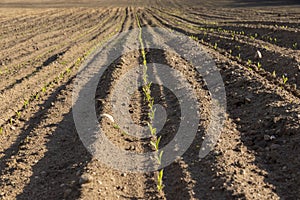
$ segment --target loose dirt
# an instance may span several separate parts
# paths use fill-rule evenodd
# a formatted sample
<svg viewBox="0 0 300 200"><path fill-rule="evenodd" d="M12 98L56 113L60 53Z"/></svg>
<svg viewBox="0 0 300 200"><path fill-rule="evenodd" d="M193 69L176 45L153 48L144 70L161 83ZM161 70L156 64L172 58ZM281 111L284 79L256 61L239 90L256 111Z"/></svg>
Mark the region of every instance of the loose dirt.
<svg viewBox="0 0 300 200"><path fill-rule="evenodd" d="M290 5L278 6L277 0L270 6L264 1L246 4L239 1L223 1L221 8L218 1L204 2L200 5L191 7L188 3L176 1L158 1L128 4L104 6L95 1L92 8L84 2L65 5L52 3L52 8L31 3L34 8L16 8L20 3L7 1L0 4L0 99L0 199L165 199L299 199L300 193L299 171L300 163L299 147L300 139L300 44L299 26L300 11L295 2L289 1ZM114 35L138 27L137 15L142 27L149 27L149 35L159 34L153 27L177 31L190 37L202 46L214 60L224 82L227 101L226 120L219 140L214 149L203 159L199 160L198 155L202 140L210 120L211 110L211 97L205 82L192 65L175 53L146 49L146 58L148 63L159 63L167 65L180 72L192 87L200 104L198 132L193 142L185 154L164 169L163 188L162 192L157 192L156 187L157 172L135 173L120 171L111 168L93 157L85 148L77 133L72 113L72 92L77 71L95 49L102 46ZM134 51L123 55L110 65L101 78L95 96L95 105L100 124L110 141L121 149L139 153L153 151L149 139L138 139L125 133L108 119L99 117L104 113L112 114L111 95L122 75L143 62L140 51ZM154 85L152 89L155 102L161 104L167 111L169 119L164 128L159 134L162 135L161 148L173 138L180 119L180 106L172 92ZM142 91L137 91L130 100L130 109L127 114L138 124L146 124L147 115ZM257 58L257 51L261 52L262 58ZM124 39L133 40L129 37Z"/></svg>

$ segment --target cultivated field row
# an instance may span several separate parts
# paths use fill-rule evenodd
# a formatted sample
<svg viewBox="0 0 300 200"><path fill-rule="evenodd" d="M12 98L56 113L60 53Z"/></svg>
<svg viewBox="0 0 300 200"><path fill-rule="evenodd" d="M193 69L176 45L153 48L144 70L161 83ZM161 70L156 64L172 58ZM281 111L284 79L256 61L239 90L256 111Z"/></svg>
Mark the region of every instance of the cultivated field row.
<svg viewBox="0 0 300 200"><path fill-rule="evenodd" d="M262 9L240 8L239 13L233 8L215 8L211 7L183 8L175 1L169 1L173 6L165 7L158 0L153 7L78 8L28 9L23 12L17 9L14 15L0 13L0 79L0 111L0 199L214 199L293 199L300 194L298 145L300 140L300 81L299 24L300 12L295 9ZM195 140L185 154L163 170L162 183L165 187L158 189L160 172L138 173L122 172L111 168L92 157L86 150L77 134L72 113L72 90L77 71L81 65L97 47L104 45L108 40L118 33L147 26L148 30L137 35L125 35L122 39L124 46L145 44L145 50L131 52L123 55L110 65L100 80L98 89L95 96L95 106L99 117L102 113L112 114L111 96L122 76L135 66L147 63L159 63L167 65L180 72L192 87L200 104L198 129ZM223 79L226 91L227 105L225 125L218 143L213 151L202 160L198 159L199 150L211 116L211 98L205 82L192 65L178 55L171 52L155 51L147 47L149 37L153 43L158 43L155 38L164 37L154 26L169 31L175 31L185 34L201 46L212 56ZM168 120L161 132L157 133L155 141L161 136L158 143L160 148L169 143L173 138L180 119L180 107L176 99L170 91L153 86L151 92L154 102L160 104L168 111ZM127 134L107 118L99 118L99 122L111 142L123 150L142 153L155 150L150 139L138 139ZM128 115L136 124L147 125L147 104L144 99L149 94L137 91L130 101L130 108Z"/></svg>

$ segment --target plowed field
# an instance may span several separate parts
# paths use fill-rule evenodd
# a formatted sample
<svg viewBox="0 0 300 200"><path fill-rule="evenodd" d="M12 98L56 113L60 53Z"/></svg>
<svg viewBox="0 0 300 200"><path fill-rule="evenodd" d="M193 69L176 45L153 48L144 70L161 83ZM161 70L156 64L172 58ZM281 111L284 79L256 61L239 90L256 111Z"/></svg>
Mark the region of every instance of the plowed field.
<svg viewBox="0 0 300 200"><path fill-rule="evenodd" d="M33 8L28 3L25 9L17 3L4 2L0 4L0 187L0 199L113 199L168 199L172 200L199 199L300 199L300 33L300 5L266 4L236 3L223 6L216 1L197 3L197 6L189 6L178 1L166 1L160 0L143 4L133 2L110 6L95 2L87 6L83 3L46 5L39 4ZM224 82L227 103L226 118L220 137L213 150L204 158L199 161L198 154L203 134L210 119L210 94L205 83L190 64L181 57L170 52L154 51L146 48L146 59L148 63L163 63L181 72L191 85L201 105L199 109L199 129L193 142L186 152L170 165L164 168L163 185L162 191L157 191L157 172L133 173L113 169L94 158L86 149L77 133L72 113L72 93L75 78L80 67L96 49L104 45L117 33L148 26L148 32L143 34L154 35L159 34L154 27L179 32L193 39L213 58ZM110 95L121 76L130 70L131 66L143 63L142 52L135 51L123 55L110 66L101 80L95 98L95 106L99 116L103 113L111 113ZM150 141L135 138L124 133L107 118L101 118L100 123L111 141L122 149L133 152L151 151ZM163 105L173 113L162 134L161 146L167 144L172 138L174 123L180 117L176 114L178 105L173 103L174 97L166 91L166 96L170 98L164 102L156 101ZM136 123L142 123L144 110L142 93L137 92L133 98L129 113ZM134 40L129 36L123 40ZM137 34L134 38L139 42Z"/></svg>

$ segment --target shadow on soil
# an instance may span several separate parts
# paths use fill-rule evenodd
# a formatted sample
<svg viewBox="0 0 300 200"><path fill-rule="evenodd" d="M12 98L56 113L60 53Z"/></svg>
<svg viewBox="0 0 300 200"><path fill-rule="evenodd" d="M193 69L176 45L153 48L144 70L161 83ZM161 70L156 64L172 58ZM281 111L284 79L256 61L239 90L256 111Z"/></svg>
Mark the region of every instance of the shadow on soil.
<svg viewBox="0 0 300 200"><path fill-rule="evenodd" d="M162 130L158 133L157 137L162 137L160 144L160 149L167 144L173 139L179 128L181 115L179 101L176 96L172 91L167 88L154 84L151 88L151 93L154 99L155 104L159 104L164 107L167 116L166 121ZM164 169L164 175L163 180L165 186L163 189L166 199L189 199L188 183L183 180L185 175L182 170L180 165L178 163L174 163ZM147 63L159 63L165 65L169 64L164 54L165 52L161 50L157 49L147 49ZM160 79L158 74L152 69L154 68L149 68L156 79ZM155 182L151 182L152 186L157 184ZM152 37L146 37L149 39ZM173 78L176 79L176 77ZM180 191L180 193L177 192Z"/></svg>
<svg viewBox="0 0 300 200"><path fill-rule="evenodd" d="M165 187L163 189L166 199L175 199L173 200L190 199L192 196L198 199L230 199L234 196L232 192L226 190L223 186L225 182L221 179L216 179L217 173L213 168L216 162L215 158L213 156L209 156L200 162L198 160L199 146L201 146L202 137L204 132L204 127L199 127L199 131L197 132L196 137L187 152L182 156L183 158L181 161L175 162L165 168L163 182ZM167 112L169 121L172 121L172 124L166 123L164 129L158 134L162 136L161 146L163 146L171 141L177 132L175 128L179 128L180 120L180 105L177 98L172 97L172 94L166 90L161 91L157 90L156 96L161 97L166 95L166 101L160 102L155 102L165 106ZM158 63L169 66L170 64L167 59L164 51L156 49L147 53L147 63ZM147 36L147 42L154 43L150 31ZM195 187L191 188L191 181L195 181ZM235 195L236 198L242 198L244 195ZM187 173L191 174L191 179L187 177ZM195 194L190 194L192 190Z"/></svg>
<svg viewBox="0 0 300 200"><path fill-rule="evenodd" d="M79 179L83 171L83 169L92 158L92 157L85 148L77 134L71 108L69 112L65 114L63 120L58 124L47 125L56 128L52 134L48 134L48 139L49 141L46 145L48 150L43 158L37 162L33 169L33 175L31 176L29 184L25 187L23 193L18 196L17 199L42 199L76 199L80 197L80 190ZM50 108L52 102L59 101L61 100L56 97L61 91L65 90L67 85L73 81L75 77L73 76L68 82L67 84L59 87L44 104L39 107L46 108L39 111L28 123L30 128L24 130L15 146L31 132L36 127L37 127L40 121L48 116L44 115ZM93 62L93 59L88 62ZM113 42L106 44L108 45Z"/></svg>
<svg viewBox="0 0 300 200"><path fill-rule="evenodd" d="M238 129L242 133L242 140L247 147L257 152L256 161L256 165L268 172L265 182L273 185L277 188L275 192L283 199L293 199L300 195L300 184L298 176L300 158L298 145L300 140L298 134L300 131L297 122L293 121L297 114L289 111L291 107L295 107L300 106L291 104L283 107L276 107L276 101L280 101L283 99L275 94L264 92L258 93L253 89L247 89L241 86L250 85L244 80L239 80L233 87L227 86L228 94L228 110L231 118L234 119L240 118ZM76 132L71 110L59 124L53 124L56 129L53 133L48 135L49 142L46 144L48 151L43 159L39 160L37 164L33 167L33 172L29 184L24 188L24 192L17 197L17 199L62 199L67 188L73 190L66 198L75 199L81 195L78 189L78 170L82 169L91 159L89 155L79 139ZM195 180L194 197L201 199L230 199L234 198L245 199L244 195L234 196L231 191L227 191L223 186L224 180L215 180L216 174L212 167L217 162L213 156L209 156L200 162L195 161L198 155L198 150L197 146L201 144L203 129L200 129L199 133L188 151L184 154L183 158L187 166L186 170L190 173L193 180ZM164 190L168 199L182 199L189 198L188 184L185 180L186 175L183 172L182 165L175 163L165 168L165 178L164 182L166 186ZM46 117L45 113L51 108L51 102L55 101L58 94L66 87L61 85L41 107L42 109L37 112L28 122L29 127L23 131L15 144L5 152L5 159L11 158L21 141L25 139L27 135L39 125L38 122ZM265 135L274 135L276 139L269 141L264 140ZM252 103L246 103L245 98L245 94L251 97ZM243 88L241 95L237 97L233 92L239 92L239 88ZM187 32L174 27L173 29L185 33ZM227 79L226 74L222 74L225 80ZM256 110L260 110L260 112L252 112Z"/></svg>
<svg viewBox="0 0 300 200"><path fill-rule="evenodd" d="M80 186L78 182L81 174L82 170L91 159L91 157L81 142L77 134L73 120L72 114L70 111L59 124L52 124L57 128L53 133L48 135L49 142L46 145L48 150L45 155L32 169L33 173L29 183L24 189L23 193L16 197L19 199L76 199L80 197Z"/></svg>
<svg viewBox="0 0 300 200"><path fill-rule="evenodd" d="M16 199L62 199L67 188L72 190L68 197L74 199L78 198L80 194L78 180L81 174L80 170L88 163L91 158L79 139L76 132L71 112L69 112L59 124L48 125L57 129L52 133L44 133L49 141L46 145L48 151L45 153L44 157L35 164L32 169L33 173L30 178L30 182L25 187L22 194L18 195ZM43 104L39 105L40 109L35 114L27 123L26 129L22 130L22 134L18 137L16 141L5 153L2 165L5 166L7 162L6 160L10 158L18 152L19 147L25 139L35 129L41 126L40 122L48 117L47 113L51 107L53 102L57 101L57 95L62 91L66 89L66 85L62 85L54 91L51 95ZM67 85L72 80L71 78ZM0 174L4 173L2 170Z"/></svg>
<svg viewBox="0 0 300 200"><path fill-rule="evenodd" d="M238 7L254 7L271 6L281 6L296 5L300 5L300 2L297 0L234 0L232 4L229 6Z"/></svg>

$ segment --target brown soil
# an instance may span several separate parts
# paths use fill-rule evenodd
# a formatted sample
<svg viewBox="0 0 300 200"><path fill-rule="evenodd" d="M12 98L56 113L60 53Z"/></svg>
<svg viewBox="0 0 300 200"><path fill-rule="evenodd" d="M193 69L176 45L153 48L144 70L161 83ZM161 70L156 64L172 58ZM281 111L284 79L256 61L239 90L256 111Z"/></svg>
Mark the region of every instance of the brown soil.
<svg viewBox="0 0 300 200"><path fill-rule="evenodd" d="M146 6L136 2L136 6L124 3L120 5L106 7L94 1L93 7L83 7L86 3L67 4L65 8L52 2L56 6L37 5L38 8L16 8L16 1L0 3L0 79L0 128L0 199L177 199L299 199L300 195L299 169L300 165L299 147L300 137L300 43L299 26L300 12L298 6L276 6L275 0L273 6L266 6L264 2L243 4L239 1L222 1L223 7L216 7L221 2L215 1L203 2L202 6L189 7L178 1L159 1L145 2ZM220 139L212 152L202 160L198 159L199 148L202 143L202 137L209 122L211 98L205 83L188 62L173 53L147 49L147 62L165 64L181 72L194 89L198 100L203 105L199 109L199 128L196 138L186 153L164 169L163 188L162 192L156 192L156 180L157 172L141 173L125 172L112 169L91 156L82 143L77 133L72 113L72 92L77 70L95 48L101 46L115 34L138 27L136 15L140 18L141 26L168 28L193 37L214 59L225 84L227 103L226 121ZM119 78L134 66L142 63L141 52L135 51L123 55L110 66L101 80L95 98L95 106L99 116L103 113L111 113L110 96ZM128 151L141 152L152 151L149 140L135 138L118 129L106 118L101 118L100 123L111 141L120 148ZM159 89L152 87L156 102L175 112L161 133L162 137L161 147L166 144L173 138L179 116L175 97L167 91L163 91L166 100L160 99L163 95ZM138 90L131 100L131 109L128 114L136 123L145 124L146 111L142 93ZM261 52L262 58L255 57L257 50ZM283 83L283 76L288 77L287 83ZM158 34L153 30L147 34Z"/></svg>

